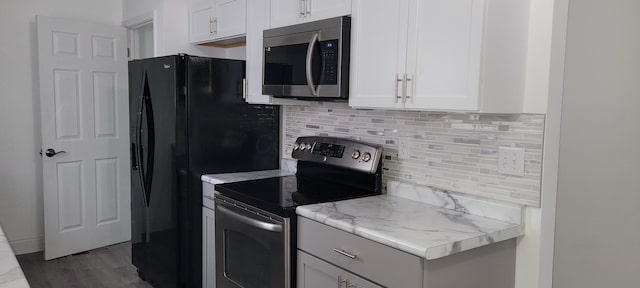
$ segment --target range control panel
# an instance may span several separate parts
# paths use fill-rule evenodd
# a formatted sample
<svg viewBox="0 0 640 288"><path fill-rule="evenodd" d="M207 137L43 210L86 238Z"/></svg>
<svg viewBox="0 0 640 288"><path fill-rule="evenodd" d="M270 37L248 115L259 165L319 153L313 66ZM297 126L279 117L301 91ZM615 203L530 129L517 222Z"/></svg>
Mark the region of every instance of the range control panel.
<svg viewBox="0 0 640 288"><path fill-rule="evenodd" d="M376 172L381 156L382 148L378 146L348 139L331 137L310 136L299 137L293 145L292 157L299 160L316 162L328 164L374 174Z"/></svg>

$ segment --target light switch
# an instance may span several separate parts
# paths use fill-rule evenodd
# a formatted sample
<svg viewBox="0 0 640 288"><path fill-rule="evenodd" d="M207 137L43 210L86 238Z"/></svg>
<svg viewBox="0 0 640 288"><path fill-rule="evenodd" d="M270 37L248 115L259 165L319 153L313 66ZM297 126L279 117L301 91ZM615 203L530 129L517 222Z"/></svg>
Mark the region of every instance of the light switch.
<svg viewBox="0 0 640 288"><path fill-rule="evenodd" d="M503 147L499 147L498 154L498 173L509 175L518 176L524 176L524 148Z"/></svg>

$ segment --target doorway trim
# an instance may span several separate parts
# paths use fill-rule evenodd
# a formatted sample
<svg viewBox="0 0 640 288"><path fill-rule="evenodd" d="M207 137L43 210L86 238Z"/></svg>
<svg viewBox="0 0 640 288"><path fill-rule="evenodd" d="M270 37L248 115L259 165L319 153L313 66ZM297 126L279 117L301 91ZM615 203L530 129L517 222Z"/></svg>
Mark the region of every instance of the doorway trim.
<svg viewBox="0 0 640 288"><path fill-rule="evenodd" d="M141 14L122 21L121 25L128 29L128 49L131 49L130 45L132 41L131 31L146 25L151 24L153 25L153 51L154 57L159 55L158 43L158 33L159 35L158 27L158 23L157 10L153 10L146 13ZM130 56L127 57L131 60L133 58ZM128 53L132 53L131 51Z"/></svg>

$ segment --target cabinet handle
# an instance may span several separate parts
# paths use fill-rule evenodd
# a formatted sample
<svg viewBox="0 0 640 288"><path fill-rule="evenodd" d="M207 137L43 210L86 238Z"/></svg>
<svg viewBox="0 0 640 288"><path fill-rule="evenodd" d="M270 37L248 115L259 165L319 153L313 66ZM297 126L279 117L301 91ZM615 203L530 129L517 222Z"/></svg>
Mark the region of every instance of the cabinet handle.
<svg viewBox="0 0 640 288"><path fill-rule="evenodd" d="M213 34L213 29L214 31L213 24L213 18L210 18L210 28L209 26L210 30L210 34Z"/></svg>
<svg viewBox="0 0 640 288"><path fill-rule="evenodd" d="M305 17L306 9L306 1L304 0L300 0L299 3L300 9L300 13L299 18L301 18Z"/></svg>
<svg viewBox="0 0 640 288"><path fill-rule="evenodd" d="M311 14L311 1L313 0L305 0L306 4L306 14L309 15Z"/></svg>
<svg viewBox="0 0 640 288"><path fill-rule="evenodd" d="M356 259L357 255L351 254L346 252L346 251L335 248L334 247L333 251L347 257L352 259Z"/></svg>
<svg viewBox="0 0 640 288"><path fill-rule="evenodd" d="M406 99L408 98L407 93L407 82L410 81L410 78L407 78L407 74L405 73L403 76L403 91L402 102L405 103L406 103Z"/></svg>
<svg viewBox="0 0 640 288"><path fill-rule="evenodd" d="M344 286L347 287L348 283L348 281L347 280L343 280L341 275L338 275L338 288L341 288L343 283L347 284Z"/></svg>
<svg viewBox="0 0 640 288"><path fill-rule="evenodd" d="M407 86L409 82L411 82L410 87L411 88L407 90L411 92L412 93L407 92L406 97L406 99L410 99L411 103L413 103L413 100L412 95L414 95L415 89L414 90L415 85L415 81L413 81L414 77L414 76L412 73L411 76L407 78L406 77Z"/></svg>
<svg viewBox="0 0 640 288"><path fill-rule="evenodd" d="M350 288L355 288L358 286L354 283L350 283L347 279L347 286L345 287Z"/></svg>
<svg viewBox="0 0 640 288"><path fill-rule="evenodd" d="M402 82L402 79L400 79L398 74L396 74L395 77L394 81L395 83L395 92L394 96L395 100L395 103L398 103L399 99L403 98L399 95L398 91L400 89L398 88L399 84L397 83Z"/></svg>
<svg viewBox="0 0 640 288"><path fill-rule="evenodd" d="M216 16L213 20L214 28L213 33L216 34L217 34L217 18Z"/></svg>
<svg viewBox="0 0 640 288"><path fill-rule="evenodd" d="M246 100L248 91L247 86L247 82L246 78L243 78L242 89L243 89L242 94L243 100Z"/></svg>

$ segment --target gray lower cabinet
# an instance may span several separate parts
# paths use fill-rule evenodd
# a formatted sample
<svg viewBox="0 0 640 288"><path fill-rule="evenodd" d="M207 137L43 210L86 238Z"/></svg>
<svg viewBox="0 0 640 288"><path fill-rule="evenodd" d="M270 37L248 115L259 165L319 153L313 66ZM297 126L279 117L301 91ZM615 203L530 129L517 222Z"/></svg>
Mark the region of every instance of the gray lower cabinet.
<svg viewBox="0 0 640 288"><path fill-rule="evenodd" d="M326 225L303 217L298 217L298 245L297 288L378 288L382 287L397 288L465 288L474 287L513 288L515 284L515 259L516 239L506 240L437 259L429 260Z"/></svg>
<svg viewBox="0 0 640 288"><path fill-rule="evenodd" d="M346 270L340 268L306 253L302 251L298 250L297 255L298 266L297 269L297 287L302 288L328 288L332 287L347 288L382 288L382 287L346 271Z"/></svg>

